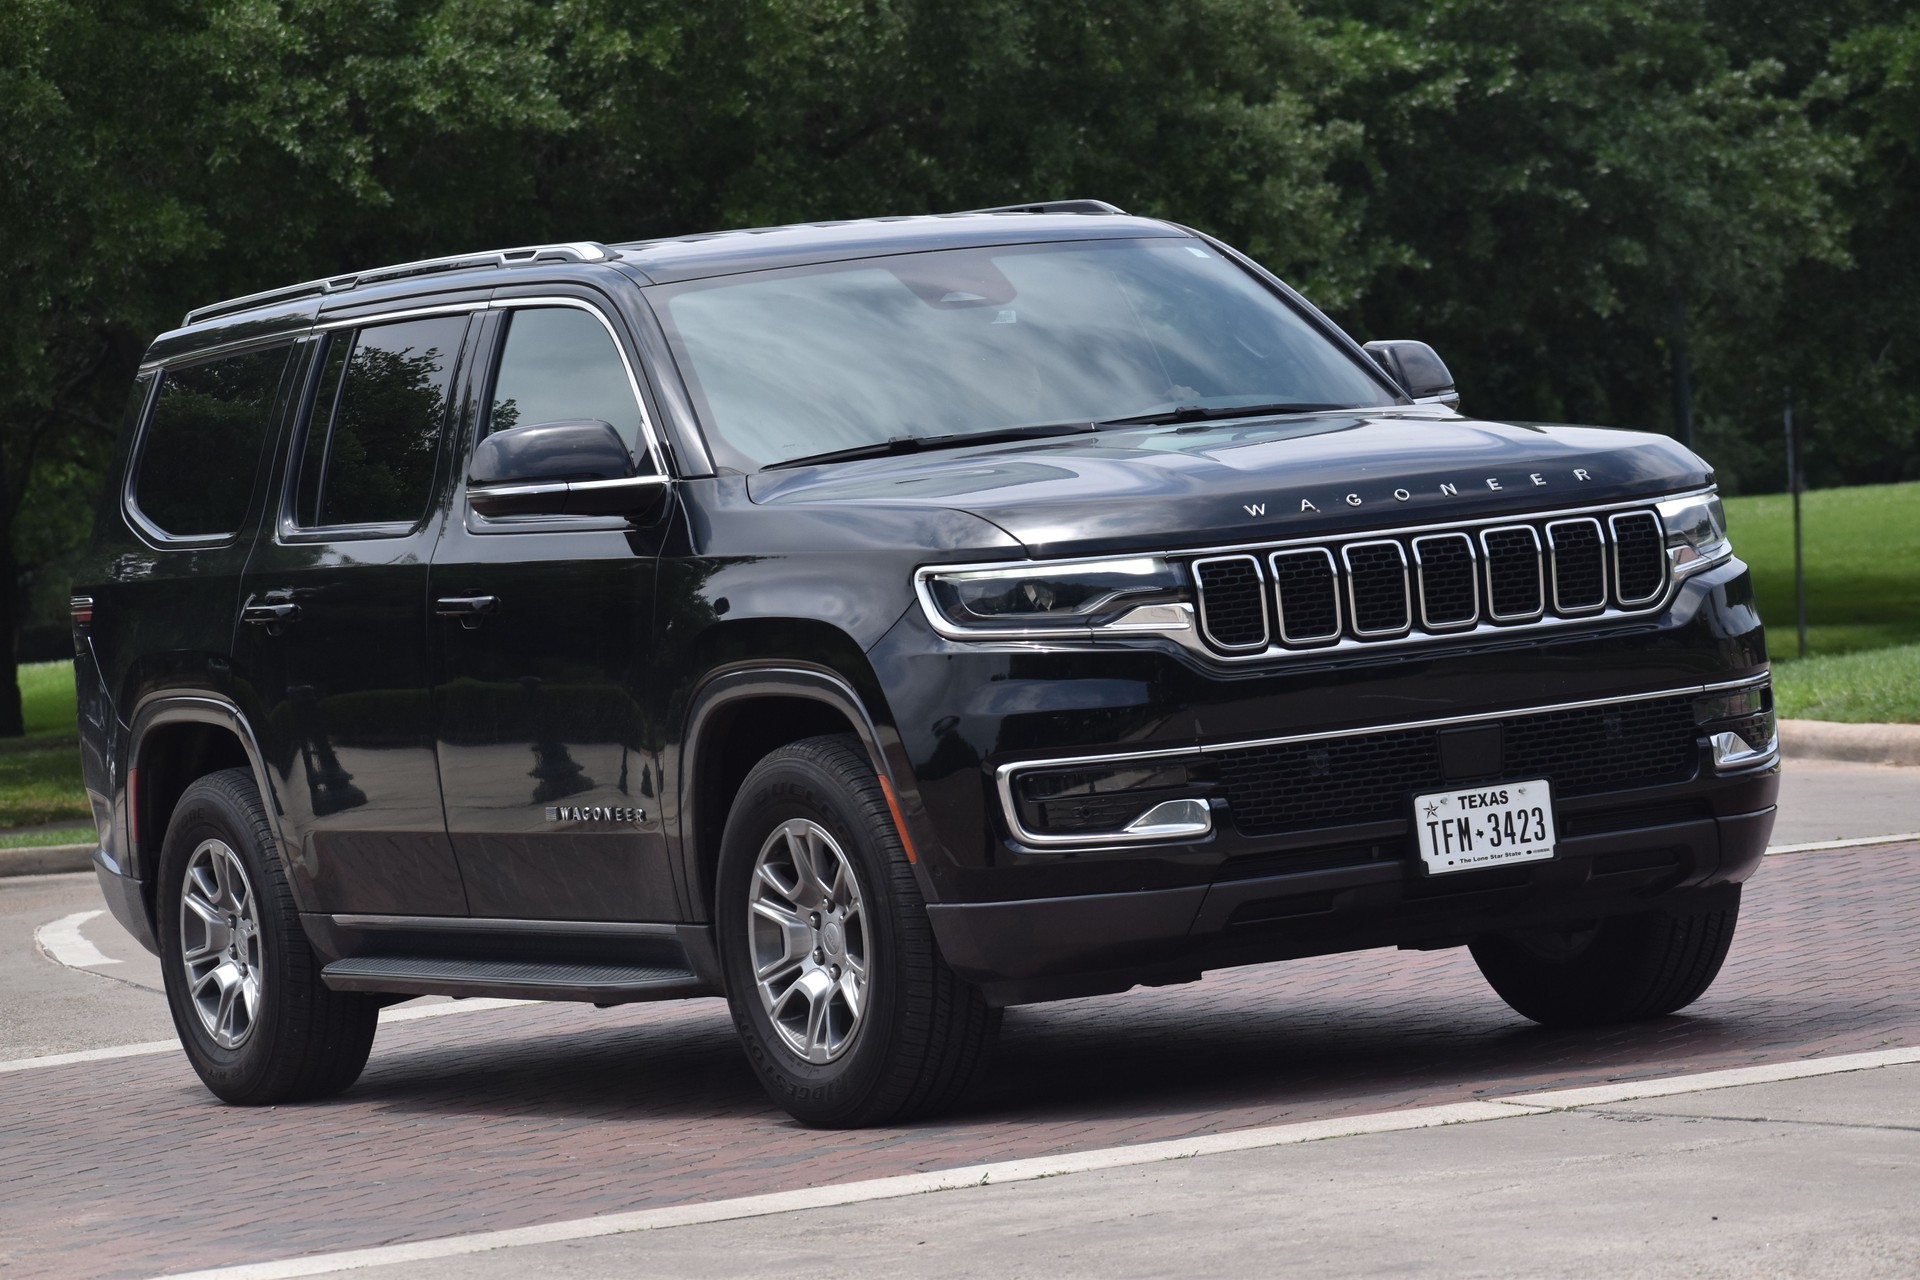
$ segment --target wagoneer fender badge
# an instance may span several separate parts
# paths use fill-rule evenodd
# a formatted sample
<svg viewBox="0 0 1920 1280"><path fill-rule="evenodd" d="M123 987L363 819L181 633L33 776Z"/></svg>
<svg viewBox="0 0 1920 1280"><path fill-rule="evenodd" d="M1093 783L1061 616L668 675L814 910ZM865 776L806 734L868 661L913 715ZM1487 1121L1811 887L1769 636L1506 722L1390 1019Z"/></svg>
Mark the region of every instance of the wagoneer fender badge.
<svg viewBox="0 0 1920 1280"><path fill-rule="evenodd" d="M640 823L645 820L645 809L636 807L582 806L546 806L545 817L548 822L565 821L612 822Z"/></svg>

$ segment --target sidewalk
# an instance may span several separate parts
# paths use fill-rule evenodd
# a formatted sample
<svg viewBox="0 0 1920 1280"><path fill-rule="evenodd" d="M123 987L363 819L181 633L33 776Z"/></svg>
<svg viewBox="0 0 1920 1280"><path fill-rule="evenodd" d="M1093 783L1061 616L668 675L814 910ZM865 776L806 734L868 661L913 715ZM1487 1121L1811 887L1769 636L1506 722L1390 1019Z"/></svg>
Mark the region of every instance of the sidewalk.
<svg viewBox="0 0 1920 1280"><path fill-rule="evenodd" d="M704 1209L724 1219L673 1226L673 1210L571 1224L208 1275L243 1277L352 1274L374 1280L516 1280L527 1278L799 1276L894 1280L900 1277L1377 1276L1385 1274L1536 1275L1908 1276L1920 1251L1920 1065L1899 1065L1771 1083L1716 1088L1713 1076L1672 1083L1687 1091L1649 1098L1580 1103L1579 1092L1514 1099L1540 1108L1490 1116L1498 1103L1464 1104L1462 1120L1394 1129L1278 1142L1233 1151L1099 1168L1114 1152L1078 1153L1084 1170L996 1186L992 1167L965 1186L914 1194L914 1178L817 1190L830 1207L780 1210L780 1196Z"/></svg>

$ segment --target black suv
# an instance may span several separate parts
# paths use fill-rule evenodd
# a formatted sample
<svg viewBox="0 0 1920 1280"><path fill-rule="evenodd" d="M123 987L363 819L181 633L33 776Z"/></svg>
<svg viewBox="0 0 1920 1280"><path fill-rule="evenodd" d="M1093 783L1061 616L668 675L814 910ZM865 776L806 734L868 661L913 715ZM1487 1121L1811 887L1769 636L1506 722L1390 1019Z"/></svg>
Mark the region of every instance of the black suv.
<svg viewBox="0 0 1920 1280"><path fill-rule="evenodd" d="M416 262L206 306L154 342L138 376L74 614L85 776L97 817L99 881L117 919L161 956L180 1038L207 1087L234 1103L311 1098L349 1086L366 1061L381 1005L416 993L619 1002L723 994L758 1075L793 1116L831 1126L893 1121L949 1102L977 1071L1003 1006L1194 980L1211 968L1369 947L1468 947L1498 994L1529 1019L1572 1025L1662 1016L1696 999L1716 975L1773 821L1778 762L1762 629L1705 463L1662 436L1462 418L1444 365L1419 342L1356 344L1278 279L1216 239L1089 200L968 213L787 227L616 245L572 243Z"/></svg>

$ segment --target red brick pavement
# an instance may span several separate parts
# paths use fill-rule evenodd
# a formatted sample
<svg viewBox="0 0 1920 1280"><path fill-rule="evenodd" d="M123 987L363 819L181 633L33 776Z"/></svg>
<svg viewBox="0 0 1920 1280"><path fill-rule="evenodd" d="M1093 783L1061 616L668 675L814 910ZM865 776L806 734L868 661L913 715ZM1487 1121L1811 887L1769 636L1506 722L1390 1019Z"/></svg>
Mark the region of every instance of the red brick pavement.
<svg viewBox="0 0 1920 1280"><path fill-rule="evenodd" d="M1920 844L1773 858L1749 887L1739 937L1717 986L1686 1014L1635 1027L1594 1032L1543 1031L1511 1014L1483 985L1466 954L1374 952L1224 972L1193 985L1011 1011L993 1075L964 1114L902 1129L839 1134L804 1131L767 1105L736 1047L719 1001L600 1010L543 1005L386 1028L361 1083L329 1104L262 1110L225 1109L204 1092L180 1057L140 1057L0 1076L0 1272L10 1279L146 1275L1073 1150L1526 1091L1920 1043Z"/></svg>

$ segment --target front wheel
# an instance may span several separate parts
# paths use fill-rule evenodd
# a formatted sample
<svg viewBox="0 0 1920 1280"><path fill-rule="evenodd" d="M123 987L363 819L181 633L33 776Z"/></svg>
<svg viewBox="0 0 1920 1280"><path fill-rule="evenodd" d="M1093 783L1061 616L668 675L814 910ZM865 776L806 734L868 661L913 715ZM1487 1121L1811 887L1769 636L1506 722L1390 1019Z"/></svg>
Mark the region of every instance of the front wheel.
<svg viewBox="0 0 1920 1280"><path fill-rule="evenodd" d="M952 1104L980 1066L1000 1016L939 957L921 895L871 765L852 737L819 737L782 747L758 763L741 786L723 835L715 906L723 971L734 1023L753 1067L770 1094L795 1118L818 1127L855 1127L899 1121Z"/></svg>
<svg viewBox="0 0 1920 1280"><path fill-rule="evenodd" d="M321 961L311 950L278 857L265 810L248 771L229 769L198 779L182 795L167 829L160 864L157 920L165 985L172 1017L190 1062L208 1089L226 1102L256 1105L319 1098L345 1089L357 1078L367 1061L377 1024L379 998L331 991L320 978Z"/></svg>
<svg viewBox="0 0 1920 1280"><path fill-rule="evenodd" d="M1504 1001L1523 1016L1549 1026L1582 1027L1651 1019L1675 1012L1699 998L1715 980L1730 947L1738 915L1738 896L1726 907L1673 914L1654 912L1605 919L1578 926L1485 936L1472 942L1470 950L1484 977Z"/></svg>

